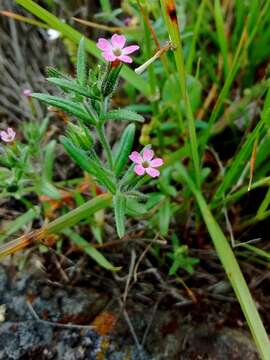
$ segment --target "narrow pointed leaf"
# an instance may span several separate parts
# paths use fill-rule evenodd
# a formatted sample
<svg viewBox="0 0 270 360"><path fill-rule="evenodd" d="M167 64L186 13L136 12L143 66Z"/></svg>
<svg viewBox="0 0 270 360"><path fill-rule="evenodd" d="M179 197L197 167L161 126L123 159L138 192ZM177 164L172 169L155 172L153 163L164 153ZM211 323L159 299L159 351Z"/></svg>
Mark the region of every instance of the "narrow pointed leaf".
<svg viewBox="0 0 270 360"><path fill-rule="evenodd" d="M86 85L87 73L86 57L85 48L85 44L83 36L82 39L80 41L77 54L77 80L80 85L84 86Z"/></svg>
<svg viewBox="0 0 270 360"><path fill-rule="evenodd" d="M44 94L37 93L33 93L31 96L34 98L39 100L47 104L57 108L63 110L68 113L75 116L83 121L87 123L92 123L92 120L87 112L78 104L70 100L60 98L60 97Z"/></svg>
<svg viewBox="0 0 270 360"><path fill-rule="evenodd" d="M125 232L125 221L126 203L126 199L124 195L122 193L118 192L114 195L113 202L115 216L115 220L117 232L118 236L121 238L124 236Z"/></svg>
<svg viewBox="0 0 270 360"><path fill-rule="evenodd" d="M130 110L121 109L117 110L113 110L105 114L101 119L106 121L107 120L120 120L131 121L144 122L144 118L140 115L135 112L134 112Z"/></svg>
<svg viewBox="0 0 270 360"><path fill-rule="evenodd" d="M57 69L51 66L48 66L46 69L47 76L50 78L54 78L70 80L70 77L68 75L61 72Z"/></svg>
<svg viewBox="0 0 270 360"><path fill-rule="evenodd" d="M64 90L69 91L71 91L80 95L82 95L89 98L97 99L98 98L91 94L87 87L81 85L76 82L75 80L61 79L57 77L51 77L47 78L48 81L49 82L58 86Z"/></svg>
<svg viewBox="0 0 270 360"><path fill-rule="evenodd" d="M81 248L87 254L102 267L108 270L112 271L116 271L120 270L120 267L115 267L103 256L101 252L100 252L96 249L88 242L82 237L74 231L70 229L65 229L62 233L69 237L72 242L77 246Z"/></svg>
<svg viewBox="0 0 270 360"><path fill-rule="evenodd" d="M123 133L116 153L114 158L115 160L114 164L114 168L116 176L119 176L124 169L128 161L129 155L130 155L134 140L135 134L135 125L133 124L129 124Z"/></svg>
<svg viewBox="0 0 270 360"><path fill-rule="evenodd" d="M76 148L66 137L62 136L61 138L61 142L72 159L85 171L96 177L98 182L103 186L107 188L111 193L115 193L116 189L115 185L111 179L111 174L108 173L101 164L97 163L97 161L92 159L88 157L86 153L80 149Z"/></svg>

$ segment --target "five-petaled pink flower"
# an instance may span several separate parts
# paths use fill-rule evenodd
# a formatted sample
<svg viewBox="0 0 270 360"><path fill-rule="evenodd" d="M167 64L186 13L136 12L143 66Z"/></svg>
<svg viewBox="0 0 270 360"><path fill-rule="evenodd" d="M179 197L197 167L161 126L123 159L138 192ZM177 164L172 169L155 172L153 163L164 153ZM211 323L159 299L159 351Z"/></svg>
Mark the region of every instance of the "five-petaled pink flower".
<svg viewBox="0 0 270 360"><path fill-rule="evenodd" d="M99 38L97 43L97 47L102 50L102 55L105 60L111 62L118 60L122 62L128 63L132 63L132 58L128 55L134 52L139 49L139 45L132 45L125 47L124 48L126 41L126 37L123 35L119 35L115 34L111 37L111 41L108 40L103 38Z"/></svg>
<svg viewBox="0 0 270 360"><path fill-rule="evenodd" d="M4 130L0 132L0 136L1 140L8 143L9 142L13 142L15 138L16 134L16 132L11 128L6 128L8 129L4 131Z"/></svg>
<svg viewBox="0 0 270 360"><path fill-rule="evenodd" d="M163 159L159 158L157 158L153 159L154 155L154 154L153 150L149 149L145 149L142 156L136 151L132 152L129 158L132 161L136 164L134 168L135 173L140 176L144 175L146 173L150 176L154 178L154 177L158 177L161 173L156 168L161 166L162 164L163 166Z"/></svg>

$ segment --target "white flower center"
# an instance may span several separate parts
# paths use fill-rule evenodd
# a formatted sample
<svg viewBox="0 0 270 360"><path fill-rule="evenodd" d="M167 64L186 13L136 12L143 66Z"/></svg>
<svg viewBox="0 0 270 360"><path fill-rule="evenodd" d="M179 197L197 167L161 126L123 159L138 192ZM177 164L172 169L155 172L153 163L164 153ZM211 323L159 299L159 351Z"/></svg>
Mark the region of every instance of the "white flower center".
<svg viewBox="0 0 270 360"><path fill-rule="evenodd" d="M151 167L150 166L149 162L144 160L142 163L142 166L145 168Z"/></svg>
<svg viewBox="0 0 270 360"><path fill-rule="evenodd" d="M120 48L114 48L113 50L113 54L116 56L121 56L122 52Z"/></svg>

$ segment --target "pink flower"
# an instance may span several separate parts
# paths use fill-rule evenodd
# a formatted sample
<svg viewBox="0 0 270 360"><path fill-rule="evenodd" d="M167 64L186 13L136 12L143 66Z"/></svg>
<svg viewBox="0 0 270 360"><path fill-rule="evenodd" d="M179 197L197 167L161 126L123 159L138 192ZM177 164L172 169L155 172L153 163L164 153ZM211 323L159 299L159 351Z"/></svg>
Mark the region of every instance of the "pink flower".
<svg viewBox="0 0 270 360"><path fill-rule="evenodd" d="M111 37L111 41L108 40L103 38L99 38L98 40L97 47L102 50L102 55L105 60L109 62L112 62L118 60L122 62L128 63L132 63L132 58L128 55L139 49L139 46L135 45L124 47L125 45L126 39L124 35L119 35L115 34Z"/></svg>
<svg viewBox="0 0 270 360"><path fill-rule="evenodd" d="M29 89L24 89L22 92L22 96L29 97L31 97L32 93L33 92Z"/></svg>
<svg viewBox="0 0 270 360"><path fill-rule="evenodd" d="M131 17L126 17L124 20L124 25L127 27L131 25L132 19Z"/></svg>
<svg viewBox="0 0 270 360"><path fill-rule="evenodd" d="M149 149L145 149L142 156L136 151L132 152L129 158L132 161L136 164L134 170L137 175L141 176L145 174L145 172L150 176L154 178L159 176L161 174L160 173L156 168L161 166L164 163L162 158L157 158L153 159L154 155L154 154L153 150Z"/></svg>
<svg viewBox="0 0 270 360"><path fill-rule="evenodd" d="M14 130L11 128L7 128L7 130L6 131L2 131L0 132L0 136L1 140L8 143L9 142L13 142L15 138L16 134Z"/></svg>

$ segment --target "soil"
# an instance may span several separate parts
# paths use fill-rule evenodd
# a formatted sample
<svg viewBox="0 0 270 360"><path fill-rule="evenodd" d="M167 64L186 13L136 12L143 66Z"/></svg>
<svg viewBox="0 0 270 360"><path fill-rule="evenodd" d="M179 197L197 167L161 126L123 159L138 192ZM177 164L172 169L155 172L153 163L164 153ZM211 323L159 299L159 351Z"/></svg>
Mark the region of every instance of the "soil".
<svg viewBox="0 0 270 360"><path fill-rule="evenodd" d="M19 271L13 266L0 266L0 360L36 359L83 360L119 360L130 359L159 360L166 359L193 360L198 359L220 360L245 359L254 360L259 359L253 343L245 331L232 329L214 324L200 323L192 324L191 318L186 316L186 311L175 307L168 309L162 307L147 305L143 301L127 300L125 304L117 296L113 297L103 292L97 292L90 284L86 287L70 285L52 281L41 271Z"/></svg>

